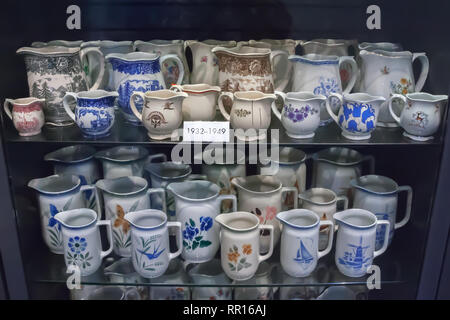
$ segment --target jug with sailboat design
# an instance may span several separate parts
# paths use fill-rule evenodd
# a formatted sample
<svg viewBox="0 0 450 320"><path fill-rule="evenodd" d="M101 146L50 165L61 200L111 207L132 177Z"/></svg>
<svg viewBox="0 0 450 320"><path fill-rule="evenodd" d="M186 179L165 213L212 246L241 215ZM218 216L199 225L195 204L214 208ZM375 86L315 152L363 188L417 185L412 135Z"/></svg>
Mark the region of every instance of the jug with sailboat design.
<svg viewBox="0 0 450 320"><path fill-rule="evenodd" d="M283 225L281 236L281 240L280 259L283 270L289 275L293 277L307 277L313 272L317 264L318 259L328 254L331 250L333 239L333 232L329 233L327 247L323 250L319 252L319 233L320 227L329 226L331 230L335 229L332 220L320 220L317 214L309 210L303 209L294 209L292 210L280 212L276 217Z"/></svg>

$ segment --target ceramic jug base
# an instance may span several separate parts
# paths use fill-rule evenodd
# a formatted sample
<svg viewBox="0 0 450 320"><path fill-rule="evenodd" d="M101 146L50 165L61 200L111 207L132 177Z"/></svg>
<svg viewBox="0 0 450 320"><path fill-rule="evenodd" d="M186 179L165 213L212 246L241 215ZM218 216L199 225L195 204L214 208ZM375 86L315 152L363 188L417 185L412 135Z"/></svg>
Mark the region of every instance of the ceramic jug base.
<svg viewBox="0 0 450 320"><path fill-rule="evenodd" d="M419 141L421 142L428 141L434 139L434 137L432 136L418 136L410 134L406 132L403 132L403 135L406 137L415 141Z"/></svg>
<svg viewBox="0 0 450 320"><path fill-rule="evenodd" d="M172 134L156 135L148 133L148 137L149 135L150 139L155 140L163 140L171 138Z"/></svg>
<svg viewBox="0 0 450 320"><path fill-rule="evenodd" d="M286 133L287 135L292 138L297 139L307 139L312 138L316 135L315 134L314 132L309 134L302 135L298 134L294 134L287 132Z"/></svg>
<svg viewBox="0 0 450 320"><path fill-rule="evenodd" d="M84 138L88 139L92 139L103 138L108 136L112 133L110 132L106 132L106 133L90 135L88 134L84 134L84 133L82 134Z"/></svg>
<svg viewBox="0 0 450 320"><path fill-rule="evenodd" d="M64 254L64 250L62 247L61 250L56 250L49 248L49 249L53 254L62 255Z"/></svg>
<svg viewBox="0 0 450 320"><path fill-rule="evenodd" d="M37 135L41 133L41 130L37 131L31 132L26 133L23 133L19 132L19 135L25 137Z"/></svg>
<svg viewBox="0 0 450 320"><path fill-rule="evenodd" d="M367 140L371 138L371 136L370 134L364 135L352 135L342 132L342 136L346 138L347 139L352 140L356 140L358 141L363 140Z"/></svg>
<svg viewBox="0 0 450 320"><path fill-rule="evenodd" d="M396 128L400 126L395 122L377 122L377 127L383 127L392 128Z"/></svg>
<svg viewBox="0 0 450 320"><path fill-rule="evenodd" d="M235 137L239 140L243 141L248 142L259 140L263 140L267 138L267 134L265 133L264 133L257 135L253 136L249 136L245 135L243 136L235 134Z"/></svg>

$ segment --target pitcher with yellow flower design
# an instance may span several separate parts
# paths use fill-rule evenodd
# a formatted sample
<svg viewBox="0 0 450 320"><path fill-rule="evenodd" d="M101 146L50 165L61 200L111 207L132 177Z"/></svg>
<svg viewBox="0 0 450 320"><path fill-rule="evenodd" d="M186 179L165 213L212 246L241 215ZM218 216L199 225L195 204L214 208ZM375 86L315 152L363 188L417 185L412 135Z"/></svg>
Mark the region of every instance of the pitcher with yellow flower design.
<svg viewBox="0 0 450 320"><path fill-rule="evenodd" d="M361 78L360 87L360 92L365 92L371 95L382 96L387 99L394 94L398 94L405 95L409 93L421 91L428 75L429 67L429 62L425 53L412 53L408 51L399 51L393 52L382 50L361 50L359 54L361 58L361 65L360 74ZM387 103L383 103L378 116L378 126L389 127L397 127L398 125L394 120L389 111ZM421 65L420 75L417 81L414 79L413 64L417 59ZM401 111L401 104L393 105L399 114Z"/></svg>
<svg viewBox="0 0 450 320"><path fill-rule="evenodd" d="M111 221L112 228L114 253L123 257L131 257L131 241L130 224L125 218L125 213L151 208L150 198L151 194L159 193L163 200L163 209L166 213L165 202L165 191L161 188L148 188L148 183L144 178L133 176L128 177L122 177L111 179L103 179L96 182L96 187L102 191L104 202L105 214L105 218Z"/></svg>
<svg viewBox="0 0 450 320"><path fill-rule="evenodd" d="M261 225L258 217L248 212L234 212L232 213L222 214L218 215L215 219L221 226L220 240L221 244L221 259L222 267L226 275L231 279L241 281L250 279L254 276L260 263L268 258L272 255L274 243L274 239L273 235L274 227L270 225ZM269 249L267 253L263 255L260 254L260 231L268 231L270 238L269 245Z"/></svg>

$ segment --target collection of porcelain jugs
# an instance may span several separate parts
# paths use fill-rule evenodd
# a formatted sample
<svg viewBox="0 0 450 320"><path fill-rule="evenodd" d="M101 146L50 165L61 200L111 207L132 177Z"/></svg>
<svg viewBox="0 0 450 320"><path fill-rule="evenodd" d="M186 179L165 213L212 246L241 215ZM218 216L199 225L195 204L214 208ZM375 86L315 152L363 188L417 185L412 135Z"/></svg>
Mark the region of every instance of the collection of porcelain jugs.
<svg viewBox="0 0 450 320"><path fill-rule="evenodd" d="M44 160L54 164L54 176L30 180L28 186L36 190L41 220L43 239L53 253L63 254L66 264L79 266L82 276L93 274L100 266L102 260L112 252L121 257L130 257L137 273L144 278L156 278L164 275L172 259L181 255L186 264L201 264L212 260L220 248L220 262L225 275L236 281L246 281L254 276L261 262L269 258L280 241L280 265L290 277L306 277L313 272L319 259L331 251L336 228L335 263L340 272L349 277L360 277L365 275L374 258L384 252L392 240L394 230L404 226L410 217L413 190L408 186L400 186L392 179L374 174L374 158L347 148L334 147L317 152L310 157L298 149L285 147L280 150L277 171L270 164L259 167L259 175L246 176L245 164L204 164L201 175L194 175L189 165L168 162L164 154L150 154L146 148L135 146L121 146L99 151L85 144L63 148L47 154ZM398 194L407 191L406 213L400 223L396 219ZM307 157L313 160L313 188L305 190ZM99 230L100 225L107 229L108 249L103 252ZM219 148L207 149L203 152L203 157L225 155ZM169 245L169 234L176 235L177 251L171 253ZM100 179L97 159L101 162L104 179ZM362 175L364 161L369 169L369 175ZM347 209L350 201L353 209Z"/></svg>
<svg viewBox="0 0 450 320"><path fill-rule="evenodd" d="M393 43L358 43L347 40L317 39L312 41L276 40L264 39L238 42L209 40L203 41L161 40L145 41L54 41L47 43L33 43L31 47L23 47L16 51L25 58L30 98L6 99L4 109L21 135L39 134L45 120L48 125L63 126L76 123L85 136L101 137L109 134L115 118L114 108L117 104L126 120L135 125L143 124L152 140L168 139L184 120L198 121L215 119L217 102L222 114L234 129L268 129L271 121L271 109L280 120L288 136L297 139L311 138L318 127L334 120L341 129L344 137L355 140L369 139L373 130L378 126L390 127L401 126L409 138L422 141L432 139L440 124L447 97L420 92L428 75L429 63L425 53L412 53ZM420 77L415 81L412 67L415 60L421 63ZM192 53L193 66L191 73L187 65L185 51L188 47ZM277 106L276 97L283 100L281 112ZM301 48L303 56L295 55L297 45ZM355 53L355 58L349 56L351 47ZM262 133L252 138L266 138Z"/></svg>

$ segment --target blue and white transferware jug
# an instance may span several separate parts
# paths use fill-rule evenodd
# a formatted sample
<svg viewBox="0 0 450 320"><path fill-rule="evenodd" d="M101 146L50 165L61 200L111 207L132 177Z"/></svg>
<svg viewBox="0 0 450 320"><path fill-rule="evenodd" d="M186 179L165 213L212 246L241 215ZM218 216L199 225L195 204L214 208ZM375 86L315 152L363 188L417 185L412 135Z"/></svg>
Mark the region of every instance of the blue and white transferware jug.
<svg viewBox="0 0 450 320"><path fill-rule="evenodd" d="M182 250L181 235L181 222L168 222L166 214L159 210L146 210L136 211L126 214L125 218L131 225L132 260L135 269L143 278L154 278L163 275L167 269L170 261L180 255ZM170 252L168 227L177 228L176 237L178 250L174 253Z"/></svg>
<svg viewBox="0 0 450 320"><path fill-rule="evenodd" d="M84 192L94 192L98 207L97 196L95 186L91 185L81 185L80 177L73 175L53 175L43 178L29 180L28 186L36 190L39 205L42 233L44 241L49 248L51 252L58 254L64 254L63 239L61 231L61 226L55 218L55 215L62 211L87 207Z"/></svg>
<svg viewBox="0 0 450 320"><path fill-rule="evenodd" d="M61 224L63 239L64 257L67 268L72 265L79 268L81 276L87 276L93 274L100 266L103 258L112 253L112 242L111 221L98 221L96 212L90 209L83 208L60 212L55 215L55 219ZM99 226L106 226L109 245L107 251L102 251L102 247Z"/></svg>
<svg viewBox="0 0 450 320"><path fill-rule="evenodd" d="M395 230L400 228L407 224L410 218L413 192L411 186L400 186L393 180L387 177L376 175L366 175L353 180L350 182L354 190L353 207L367 210L375 214L379 220L387 220L390 222L389 239L389 244L391 243ZM401 192L407 192L405 215L401 221L396 222L398 195ZM386 226L377 227L376 242L376 250L381 249L383 242L383 238Z"/></svg>
<svg viewBox="0 0 450 320"><path fill-rule="evenodd" d="M114 103L118 96L118 92L110 92L102 90L93 90L91 91L85 91L77 93L71 92L66 92L63 101L63 105L66 112L69 116L78 126L85 137L101 137L108 136L115 120ZM76 102L75 112L72 111L68 100L75 100Z"/></svg>
<svg viewBox="0 0 450 320"><path fill-rule="evenodd" d="M333 216L339 227L337 234L335 254L335 262L338 269L341 273L349 277L361 277L365 275L368 269L372 264L374 258L380 255L386 251L388 244L390 222L386 220L378 220L374 214L366 210L360 209L349 209L337 213ZM376 230L379 225L386 225L385 231L383 245L379 250L375 250Z"/></svg>
<svg viewBox="0 0 450 320"><path fill-rule="evenodd" d="M280 260L283 270L292 277L307 277L313 272L317 265L318 259L328 254L331 250L333 242L333 238L334 232L329 232L327 245L324 250L319 251L319 235L321 226L330 226L332 231L335 228L333 222L329 220L320 220L318 215L312 211L304 209L292 209L294 210L285 211L278 213L276 217L283 225L281 236Z"/></svg>
<svg viewBox="0 0 450 320"><path fill-rule="evenodd" d="M178 56L171 54L165 55L161 57L157 54L146 53L142 52L135 52L124 54L109 54L105 57L106 61L110 62L112 66L112 73L114 88L119 94L119 99L118 103L124 115L126 120L135 125L140 125L140 121L133 113L129 102L132 93L137 91L142 92L161 90L166 88L165 81L161 70L161 66L167 59L171 59L179 63L178 67L180 71L178 80L176 84L181 84L184 74L184 69L183 64ZM143 101L135 101L137 109L142 113Z"/></svg>
<svg viewBox="0 0 450 320"><path fill-rule="evenodd" d="M219 195L221 188L212 182L196 180L191 181L175 182L168 185L167 190L175 197L176 220L182 223L183 247L182 256L185 261L189 263L201 263L213 259L219 247L219 226L214 220L220 211L222 201L228 199L233 201L233 211L237 210L236 195Z"/></svg>
<svg viewBox="0 0 450 320"><path fill-rule="evenodd" d="M114 240L114 252L118 255L125 257L131 257L131 248L130 225L124 218L126 213L151 208L150 196L155 193L159 193L163 200L163 209L165 212L165 190L160 188L155 188L149 189L147 181L144 178L133 176L110 179L103 179L96 182L96 187L102 191L105 209L105 218L111 220L112 224Z"/></svg>
<svg viewBox="0 0 450 320"><path fill-rule="evenodd" d="M333 97L338 98L340 107L337 115L331 108L329 104L327 104L327 111L332 118L342 130L342 135L346 138L353 140L363 140L370 139L371 133L376 127L379 112L386 99L380 96L373 96L363 93L357 93L341 95L337 93L330 93L329 100Z"/></svg>

